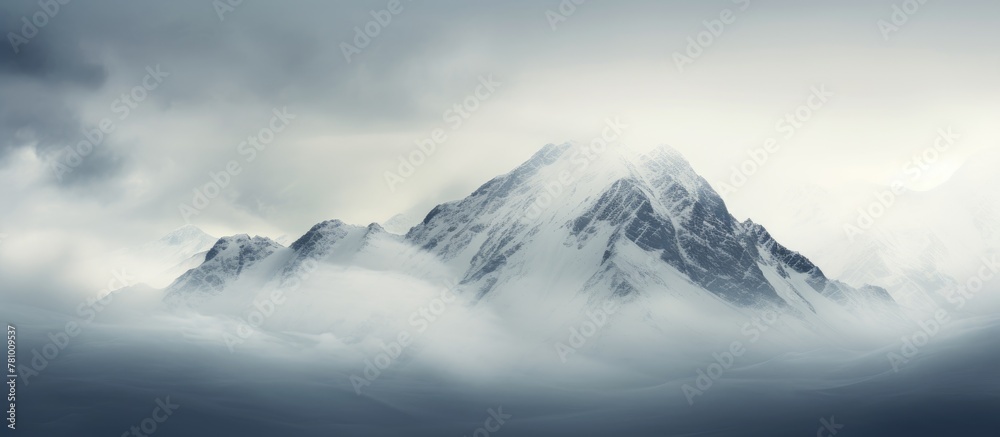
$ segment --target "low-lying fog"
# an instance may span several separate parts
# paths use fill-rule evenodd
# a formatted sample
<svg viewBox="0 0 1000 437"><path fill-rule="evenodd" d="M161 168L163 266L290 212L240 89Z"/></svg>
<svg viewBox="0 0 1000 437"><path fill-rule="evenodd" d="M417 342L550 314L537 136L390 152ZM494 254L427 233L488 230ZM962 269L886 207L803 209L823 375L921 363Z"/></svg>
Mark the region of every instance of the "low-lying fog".
<svg viewBox="0 0 1000 437"><path fill-rule="evenodd" d="M95 293L43 281L46 286L18 294L0 309L0 318L18 327L18 433L22 435L121 435L142 424L160 404L178 406L156 426L156 435L345 435L510 436L587 435L660 436L815 435L996 435L989 425L1000 425L1000 374L998 370L1000 317L987 315L992 290L979 292L980 304L909 315L911 322L864 323L849 319L819 323L803 315L772 308L736 309L713 298L696 299L643 294L631 302L555 302L543 296L560 296L550 290L524 290L534 294L527 309L490 301L475 303L449 279L420 279L392 271L324 265L295 287L276 293L249 283L194 308L162 303L163 292L141 285L125 287L97 302ZM13 284L30 283L23 273L7 270Z"/></svg>

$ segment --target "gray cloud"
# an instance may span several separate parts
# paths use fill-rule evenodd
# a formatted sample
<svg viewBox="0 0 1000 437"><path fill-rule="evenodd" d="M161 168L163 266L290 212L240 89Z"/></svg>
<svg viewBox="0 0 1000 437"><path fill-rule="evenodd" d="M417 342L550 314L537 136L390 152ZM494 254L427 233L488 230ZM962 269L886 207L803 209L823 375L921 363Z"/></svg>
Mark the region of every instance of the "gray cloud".
<svg viewBox="0 0 1000 437"><path fill-rule="evenodd" d="M546 143L587 139L606 116L623 115L633 127L631 142L640 147L672 142L713 182L741 160L746 148L773 133L773 119L796 106L811 85L828 82L840 99L800 137L803 144L775 160L775 171L733 201L736 211L757 214L753 205L788 175L829 188L848 176L798 175L799 169L820 167L839 175L860 161L883 167L916 149L914 126L964 120L984 143L997 134L971 115L982 102L1000 95L995 79L997 29L986 18L997 14L996 3L964 1L921 11L886 43L875 22L891 15L893 2L753 2L686 73L678 74L670 58L725 8L739 8L736 2L585 2L552 29L545 12L558 10L560 2L402 2L403 10L348 64L341 49L387 2L244 2L220 19L211 2L188 0L167 3L110 0L94 3L68 2L16 55L10 46L0 47L0 173L34 175L23 191L0 193L5 198L60 199L61 205L77 212L78 202L98 201L137 234L169 229L183 223L177 207L232 159L245 168L196 220L196 224L221 230L296 233L325 218L366 223L462 196L490 177L505 172ZM473 91L480 75L491 74L504 84L398 191L389 192L382 177L415 142L445 124L442 113ZM116 127L84 162L59 181L42 167L107 117ZM300 117L251 163L236 151L239 143L265 126L272 108L288 107ZM113 109L115 101L141 83L150 66L159 66L170 75L122 120ZM21 19L40 10L36 2L24 1L0 5L0 30L20 33ZM26 213L11 212L2 221L29 225ZM27 163L18 151L31 150L39 160Z"/></svg>

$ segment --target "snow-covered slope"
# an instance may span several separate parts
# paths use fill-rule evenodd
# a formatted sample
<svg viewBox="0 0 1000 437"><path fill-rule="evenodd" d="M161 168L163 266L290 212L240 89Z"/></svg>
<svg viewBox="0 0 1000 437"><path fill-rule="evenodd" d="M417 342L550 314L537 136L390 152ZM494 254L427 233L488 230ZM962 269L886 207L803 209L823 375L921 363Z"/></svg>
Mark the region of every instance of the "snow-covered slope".
<svg viewBox="0 0 1000 437"><path fill-rule="evenodd" d="M425 216L426 210L425 210L420 213L403 213L397 214L381 223L381 225L386 231L401 235L406 233Z"/></svg>

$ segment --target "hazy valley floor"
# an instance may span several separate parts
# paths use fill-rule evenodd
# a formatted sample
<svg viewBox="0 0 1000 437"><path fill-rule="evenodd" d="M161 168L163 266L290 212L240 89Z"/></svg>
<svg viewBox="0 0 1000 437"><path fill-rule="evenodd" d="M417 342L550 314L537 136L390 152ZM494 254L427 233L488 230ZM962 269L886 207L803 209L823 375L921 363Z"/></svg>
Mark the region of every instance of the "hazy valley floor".
<svg viewBox="0 0 1000 437"><path fill-rule="evenodd" d="M624 364L626 360L583 366L563 366L547 344L528 350L512 363L462 373L422 358L423 350L410 350L356 394L350 378L363 372L364 360L321 347L322 339L292 336L267 338L264 346L229 351L216 334L205 328L210 319L183 322L167 317L144 318L144 327L124 319L90 325L25 385L19 378L18 434L28 436L80 436L121 435L150 416L159 398L180 406L156 431L156 436L240 436L295 435L407 436L474 435L493 412L510 416L492 435L527 436L575 435L656 436L815 436L831 419L843 436L994 436L1000 423L1000 371L995 340L1000 334L1000 318L976 318L953 322L896 373L885 356L899 344L869 351L848 351L829 348L789 351L762 362L737 362L689 405L681 386L695 383L696 365L672 363L646 363ZM21 364L28 364L33 350L47 343L46 335L63 322L42 311L16 307L2 317L19 322ZM476 365L476 359L451 364L457 368Z"/></svg>

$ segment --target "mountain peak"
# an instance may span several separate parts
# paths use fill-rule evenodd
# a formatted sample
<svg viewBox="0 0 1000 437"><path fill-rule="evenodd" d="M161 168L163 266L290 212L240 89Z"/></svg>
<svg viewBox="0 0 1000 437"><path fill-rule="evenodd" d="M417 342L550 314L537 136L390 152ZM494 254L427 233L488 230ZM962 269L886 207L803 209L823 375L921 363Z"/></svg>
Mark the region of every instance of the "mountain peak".
<svg viewBox="0 0 1000 437"><path fill-rule="evenodd" d="M305 247L316 243L317 241L331 238L340 238L348 232L348 228L353 228L354 226L349 225L338 219L324 221L316 224L301 237L291 244L291 248L296 251L300 251Z"/></svg>
<svg viewBox="0 0 1000 437"><path fill-rule="evenodd" d="M247 234L239 234L231 236L223 237L219 239L206 255L205 262L209 261L218 256L232 250L237 250L241 253L245 251L251 251L260 249L275 248L280 248L281 246L269 238L258 236L251 237Z"/></svg>
<svg viewBox="0 0 1000 437"><path fill-rule="evenodd" d="M644 155L652 159L662 159L680 162L687 164L688 162L686 158L682 154L669 144L661 143L650 150Z"/></svg>
<svg viewBox="0 0 1000 437"><path fill-rule="evenodd" d="M220 292L229 284L239 278L243 271L259 263L283 247L269 238L257 236L251 237L246 233L220 238L208 252L202 264L195 268L188 271L174 281L167 289L167 297L172 299L182 293L193 292L200 294L212 294Z"/></svg>
<svg viewBox="0 0 1000 437"><path fill-rule="evenodd" d="M504 268L527 270L533 262L517 260L527 252L549 253L570 247L590 253L598 264L617 263L613 258L619 253L636 253L627 249L615 249L622 244L631 245L686 275L689 280L733 302L748 305L759 300L775 302L780 300L755 262L755 251L744 247L740 230L721 199L676 150L665 144L645 154L636 154L625 146L595 151L587 145L566 144L546 146L514 171L489 181L464 200L437 206L406 238L469 269L465 281L480 283L482 294L494 289ZM552 256L581 256L567 253ZM604 271L602 267L594 266L594 271Z"/></svg>

